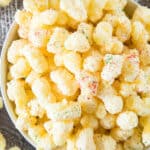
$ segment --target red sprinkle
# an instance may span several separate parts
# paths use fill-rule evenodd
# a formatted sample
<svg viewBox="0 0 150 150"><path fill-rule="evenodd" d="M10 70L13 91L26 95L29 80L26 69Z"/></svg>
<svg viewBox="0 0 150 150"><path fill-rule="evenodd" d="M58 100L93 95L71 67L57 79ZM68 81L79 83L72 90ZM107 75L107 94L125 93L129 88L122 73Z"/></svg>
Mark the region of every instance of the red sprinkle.
<svg viewBox="0 0 150 150"><path fill-rule="evenodd" d="M91 89L93 94L96 94L97 86L98 88L98 83L95 81L94 81L90 84L89 85L90 90Z"/></svg>
<svg viewBox="0 0 150 150"><path fill-rule="evenodd" d="M132 60L136 63L139 63L137 59L138 56L136 54L132 54L128 56L127 59Z"/></svg>

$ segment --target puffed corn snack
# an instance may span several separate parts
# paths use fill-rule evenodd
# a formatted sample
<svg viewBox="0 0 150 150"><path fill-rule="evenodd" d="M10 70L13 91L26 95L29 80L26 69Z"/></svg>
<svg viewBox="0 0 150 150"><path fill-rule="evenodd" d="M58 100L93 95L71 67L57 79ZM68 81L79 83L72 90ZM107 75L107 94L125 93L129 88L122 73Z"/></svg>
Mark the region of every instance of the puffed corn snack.
<svg viewBox="0 0 150 150"><path fill-rule="evenodd" d="M140 6L135 11L131 19L125 14L124 9L128 0L28 0L23 0L24 10L18 10L15 16L15 20L18 25L18 34L20 38L12 42L7 54L7 59L9 63L8 72L7 94L10 100L14 104L17 117L16 124L17 128L26 132L33 141L37 149L42 150L139 150L144 150L145 147L150 147L150 48L150 9ZM4 143L0 145L5 147Z"/></svg>

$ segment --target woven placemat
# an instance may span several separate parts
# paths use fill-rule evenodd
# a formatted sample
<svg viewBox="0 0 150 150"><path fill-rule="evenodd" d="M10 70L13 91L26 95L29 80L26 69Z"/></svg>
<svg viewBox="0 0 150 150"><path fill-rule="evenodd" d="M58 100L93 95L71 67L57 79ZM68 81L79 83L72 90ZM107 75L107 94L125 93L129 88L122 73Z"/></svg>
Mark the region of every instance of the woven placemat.
<svg viewBox="0 0 150 150"><path fill-rule="evenodd" d="M7 140L7 149L12 146L18 145L21 149L22 150L34 150L34 149L31 145L27 143L17 130L16 130L14 126L10 120L6 111L4 107L1 111L0 109L0 132L2 132L6 138ZM12 1L9 6L4 8L0 8L0 51L2 48L2 46L6 35L10 26L14 19L14 15L16 10L22 8L22 0L12 0ZM150 7L150 0L136 0L143 5Z"/></svg>

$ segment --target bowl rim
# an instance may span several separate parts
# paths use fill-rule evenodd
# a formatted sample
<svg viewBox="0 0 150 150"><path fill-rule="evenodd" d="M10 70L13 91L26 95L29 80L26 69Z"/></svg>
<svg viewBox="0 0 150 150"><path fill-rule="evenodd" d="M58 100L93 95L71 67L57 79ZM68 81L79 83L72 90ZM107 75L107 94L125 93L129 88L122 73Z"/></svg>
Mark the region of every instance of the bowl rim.
<svg viewBox="0 0 150 150"><path fill-rule="evenodd" d="M17 118L15 114L15 112L11 105L11 103L7 95L7 87L6 89L7 83L7 70L6 70L8 66L7 63L8 65L7 56L7 52L9 47L14 40L18 39L17 36L17 32L18 26L16 22L14 21L11 25L5 39L1 53L1 57L0 70L0 76L1 92L2 96L5 107L10 119L14 125L17 130L18 130L28 143L29 143L34 147L36 147L35 144L32 139L28 136L26 132L25 132L20 129L16 128L15 121L16 123Z"/></svg>

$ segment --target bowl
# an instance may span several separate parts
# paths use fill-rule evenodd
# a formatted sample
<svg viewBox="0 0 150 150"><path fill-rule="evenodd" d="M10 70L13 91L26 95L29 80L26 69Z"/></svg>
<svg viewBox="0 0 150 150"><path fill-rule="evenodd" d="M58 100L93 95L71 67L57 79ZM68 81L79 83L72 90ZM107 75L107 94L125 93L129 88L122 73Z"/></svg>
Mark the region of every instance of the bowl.
<svg viewBox="0 0 150 150"><path fill-rule="evenodd" d="M15 124L17 117L15 113L14 107L12 102L9 99L7 95L7 72L8 68L7 53L8 49L12 42L13 41L19 38L17 32L18 26L16 22L13 22L10 28L6 37L6 39L3 46L1 54L1 62L0 73L1 89L2 95L6 109L12 122L13 122L15 126ZM128 0L128 3L125 9L125 11L129 17L131 17L134 11L138 5L137 3L131 0ZM19 131L22 135L32 146L36 147L35 144L27 134L27 133L18 129Z"/></svg>
<svg viewBox="0 0 150 150"><path fill-rule="evenodd" d="M6 39L3 46L1 54L1 65L0 69L1 75L0 74L1 78L0 80L1 82L1 92L5 106L6 109L10 118L14 125L15 125L15 124L17 117L15 113L14 107L12 102L9 99L7 95L7 72L8 68L7 53L8 49L12 42L13 41L19 38L17 33L18 27L17 23L15 22L13 22L10 28L6 37ZM18 129L19 131L22 135L31 145L35 147L35 144L27 134L27 133L24 132Z"/></svg>

